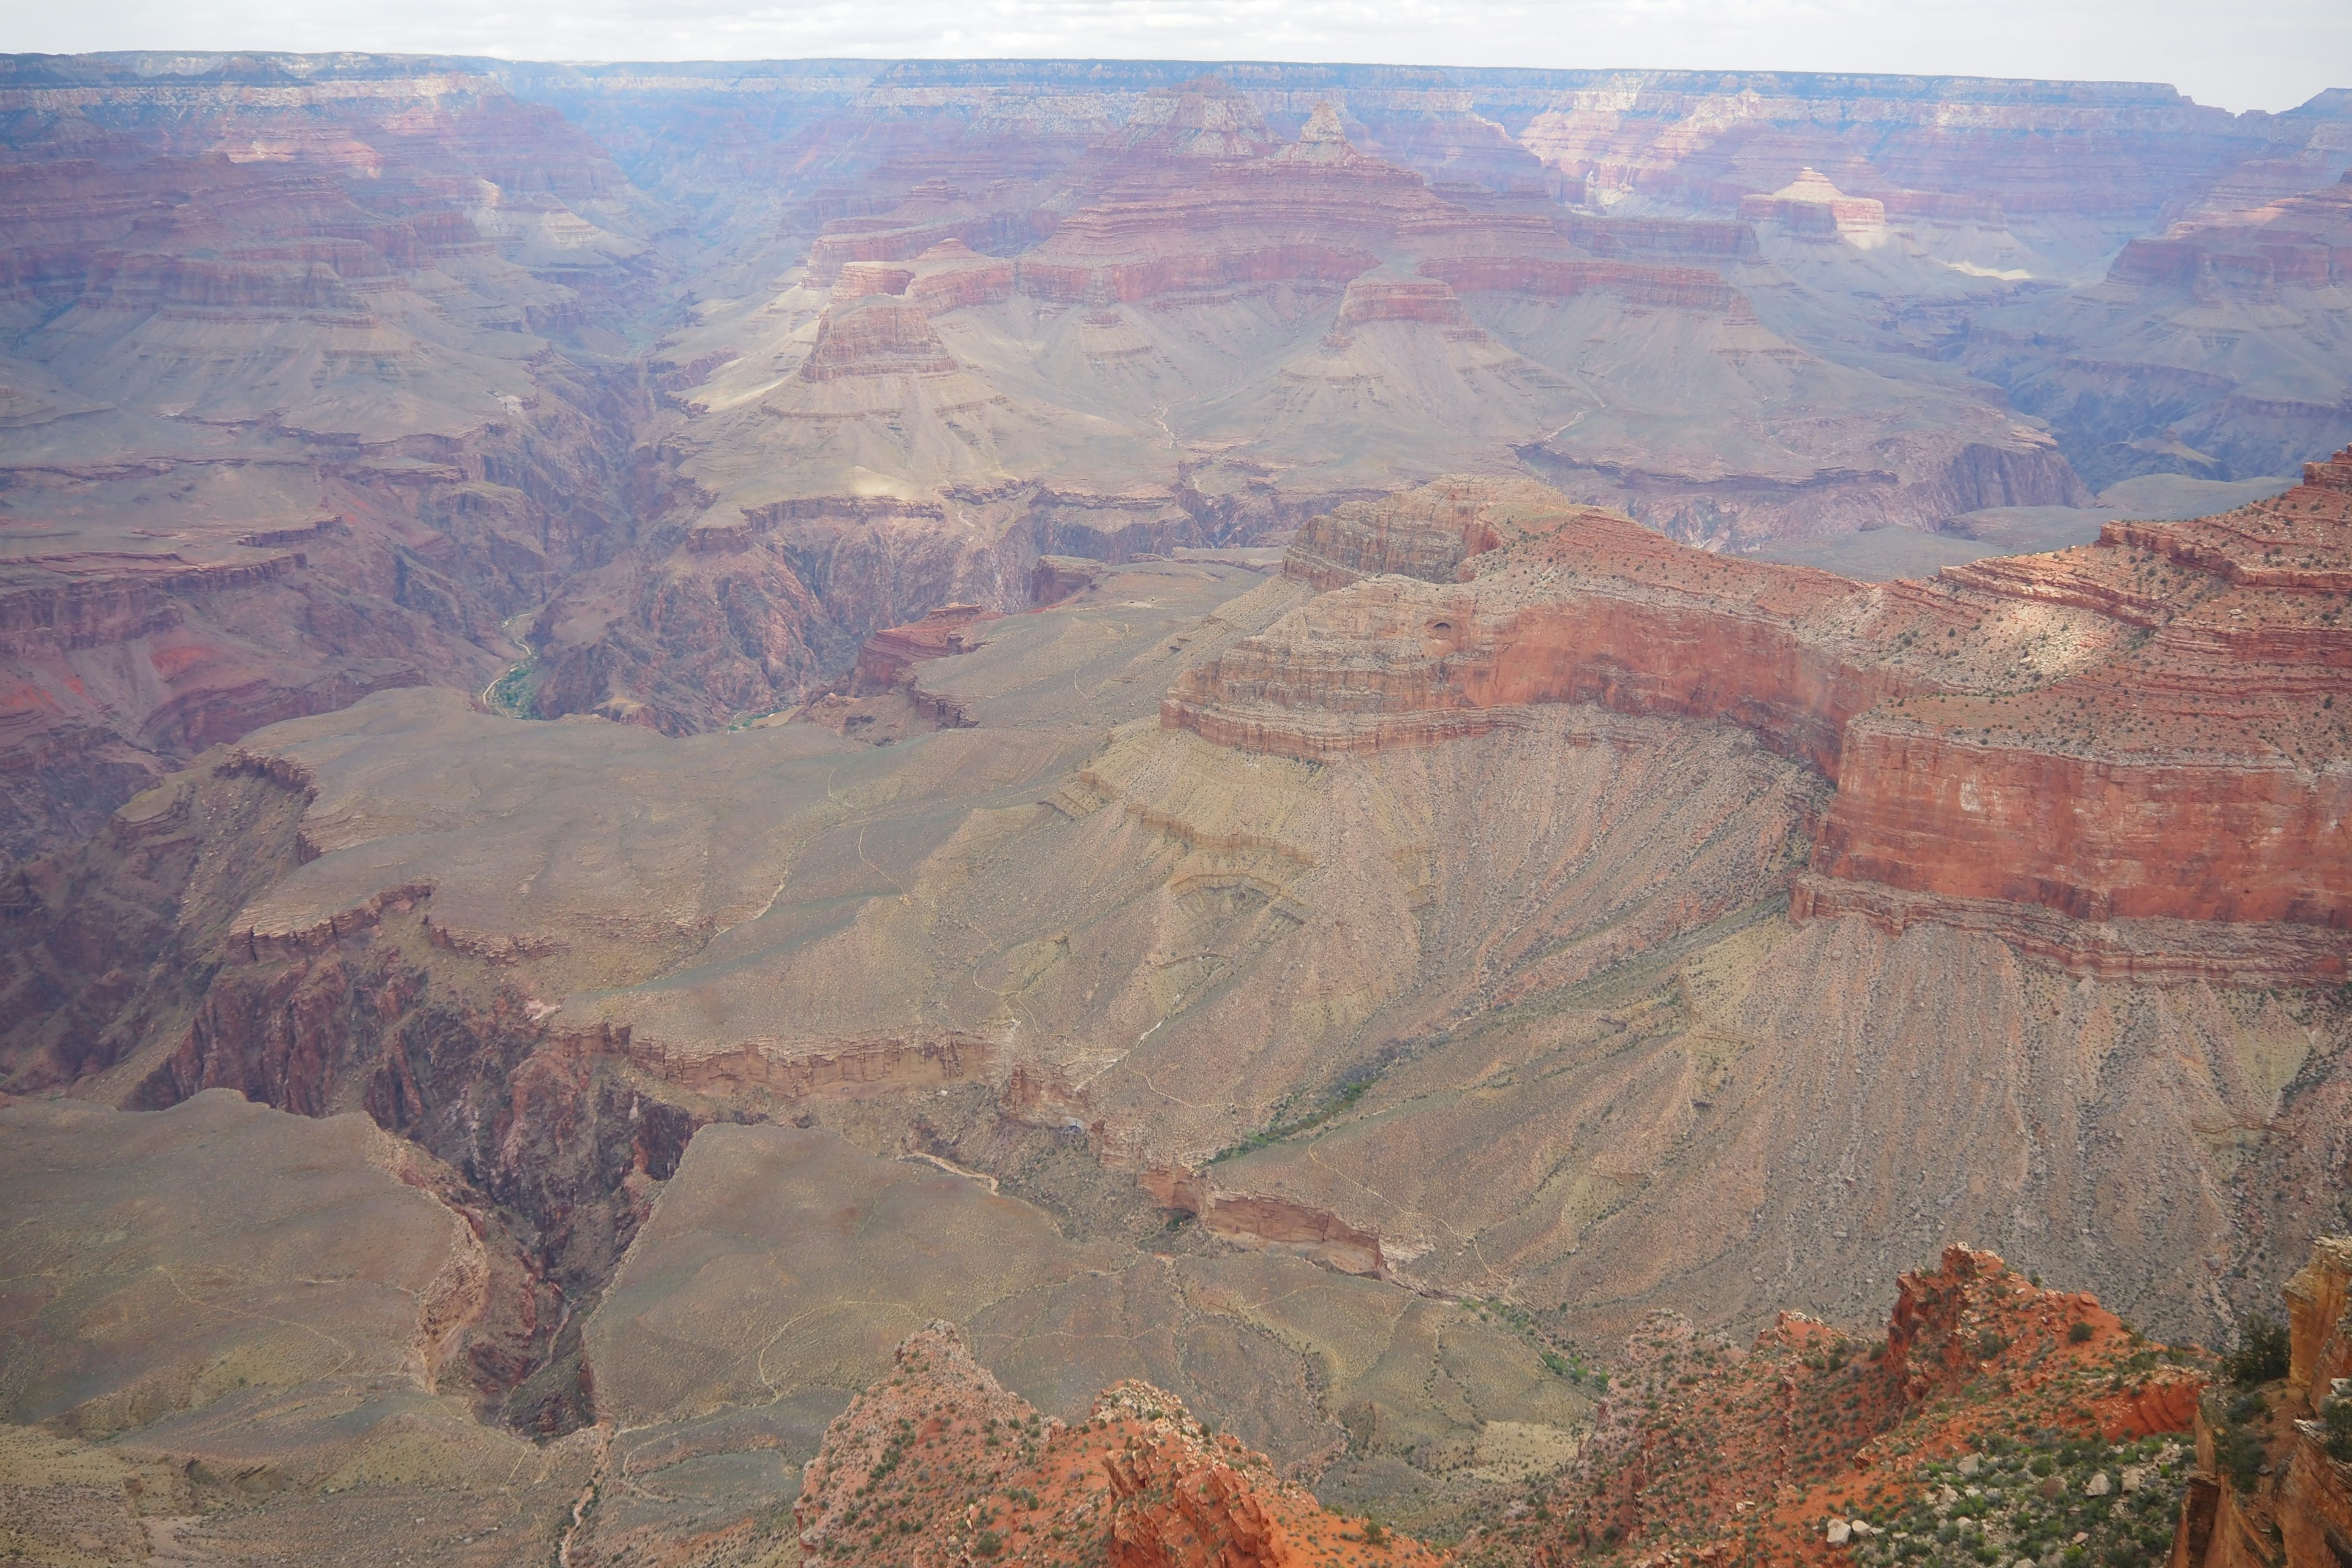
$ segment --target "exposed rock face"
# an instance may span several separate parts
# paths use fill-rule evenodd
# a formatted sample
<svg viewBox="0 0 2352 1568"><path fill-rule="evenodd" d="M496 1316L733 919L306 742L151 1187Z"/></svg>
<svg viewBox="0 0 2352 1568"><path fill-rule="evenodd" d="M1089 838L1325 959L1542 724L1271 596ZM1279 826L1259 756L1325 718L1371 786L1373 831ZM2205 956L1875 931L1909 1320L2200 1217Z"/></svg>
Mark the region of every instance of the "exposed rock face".
<svg viewBox="0 0 2352 1568"><path fill-rule="evenodd" d="M974 605L947 605L933 611L917 623L876 633L862 649L853 673L853 690L861 693L882 690L910 682L914 666L923 661L971 652L980 645L980 627L1003 616Z"/></svg>
<svg viewBox="0 0 2352 1568"><path fill-rule="evenodd" d="M1285 558L1285 574L1320 591L1343 586L1367 577L1392 574L1440 584L1454 582L1467 557L1497 547L1503 539L1486 512L1505 513L1513 503L1523 505L1532 518L1549 511L1556 502L1537 485L1500 486L1486 482L1449 480L1391 497L1377 503L1351 502L1307 521L1293 538Z"/></svg>
<svg viewBox="0 0 2352 1568"><path fill-rule="evenodd" d="M934 1322L899 1345L896 1374L859 1395L828 1429L795 1511L808 1561L928 1566L975 1560L1046 1565L1107 1563L1117 1568L1307 1568L1344 1548L1357 1563L1433 1565L1444 1559L1413 1542L1329 1511L1231 1436L1213 1436L1174 1396L1138 1381L1106 1389L1087 1419L1073 1426L1045 1418L974 1362L953 1326Z"/></svg>
<svg viewBox="0 0 2352 1568"><path fill-rule="evenodd" d="M1793 182L1770 194L1747 196L1740 203L1740 216L1748 220L1779 224L1795 237L1811 240L1852 240L1868 243L1884 239L1887 234L1885 204L1876 199L1847 196L1818 171L1806 167Z"/></svg>
<svg viewBox="0 0 2352 1568"><path fill-rule="evenodd" d="M2345 1395L2335 1381L2352 1374L2352 1238L2325 1236L2315 1240L2309 1260L2285 1286L2290 1352L2284 1377L2249 1386L2218 1388L2200 1402L2197 1414L2198 1473L2184 1500L2171 1560L2176 1568L2324 1568L2340 1559L2352 1542L2352 1461L2346 1460L2340 1417L2326 1418Z"/></svg>
<svg viewBox="0 0 2352 1568"><path fill-rule="evenodd" d="M2273 973L2342 973L2340 889L2352 885L2352 847L2342 843L2345 731L2334 710L2352 676L2352 646L2336 626L2352 550L2352 497L2331 462L2280 500L2195 523L2111 525L2096 547L1948 569L1936 582L1867 588L1813 572L1723 560L1675 547L1619 519L1532 494L1454 485L1318 521L1301 533L1293 574L1319 585L1344 584L1180 683L1163 706L1162 722L1247 749L1307 757L1421 743L1509 726L1528 703L1592 701L1618 711L1730 720L1838 785L1799 896L1799 914L1853 910L1903 923L1939 916L1996 926L2001 907L2044 907L2085 928L2061 949L2075 963L2126 971L2161 961L2135 949L2200 941L2190 921L2274 926ZM1847 883L1876 884L1916 898L1901 908ZM2026 917L2018 934L2047 952L2049 932ZM1378 569L1459 584L1354 578ZM2179 921L2160 934L2134 922Z"/></svg>
<svg viewBox="0 0 2352 1568"><path fill-rule="evenodd" d="M2175 244L2220 257L2205 271L2273 315L2260 354L2294 373L2180 364L2159 402L2120 408L2086 326L2053 391L2034 391L2053 333L1975 328L2018 275L2062 276L2178 206L2217 234L2228 211L2322 184L2341 106L2239 120L2145 89L1972 82L1244 66L1192 81L1149 65L795 66L790 73L509 66L492 77L415 62L278 57L163 63L128 58L10 67L3 89L25 120L0 197L14 238L0 279L27 333L0 376L0 420L30 444L14 521L74 543L6 552L34 601L89 588L123 601L105 638L20 659L9 749L16 851L55 847L203 742L396 684L448 684L520 713L596 713L682 734L791 707L844 675L866 637L954 599L1019 608L1037 554L1076 551L1111 559L1271 535L1336 504L1458 468L1528 468L1687 540L1724 544L1889 525L1934 529L1975 508L2084 502L2069 454L2107 477L2149 464L2236 473L2342 437L2327 359L2292 347L2324 320L2325 196L2257 214L2260 244L2139 235L2110 289L2174 289ZM2245 451L2199 455L2180 412L2220 375ZM2062 446L1983 388L1901 367L1958 355L2052 420ZM2081 162L2054 165L2034 150L2063 123ZM224 584L262 567L284 573L266 599ZM2092 235L2038 218L2057 211L2098 214ZM625 153L630 180L575 125Z"/></svg>
<svg viewBox="0 0 2352 1568"><path fill-rule="evenodd" d="M2352 650L2338 625L2343 585L2352 585L2352 497L2329 465L2313 465L2310 481L2275 500L2189 524L2110 524L2095 548L1948 570L1945 579L2031 603L2095 606L2113 621L2153 633L2121 657L2021 691L1927 699L1873 714L1850 729L1820 864L1828 874L1969 898L2045 904L2088 921L2137 918L2267 921L2341 929L2352 916L2339 902L2352 863L2339 844L2345 732L2334 715ZM2036 845L2032 861L2000 855L2001 839ZM2095 815L2026 804L2106 801ZM1918 814L1931 797L1945 816L1931 829Z"/></svg>
<svg viewBox="0 0 2352 1568"><path fill-rule="evenodd" d="M0 1072L12 1090L192 1116L229 1093L404 1140L457 1243L405 1302L426 1312L436 1560L504 1562L493 1521L572 1563L757 1562L779 1550L800 1462L908 1327L951 1315L1003 1385L1066 1417L1139 1373L1345 1506L1457 1531L1559 1470L1590 1406L1555 1362L1662 1305L1748 1328L1786 1302L1860 1322L1891 1270L1963 1235L2084 1281L2174 1332L2218 1333L2333 1216L2351 1122L2339 850L2343 458L2266 507L1886 587L1678 548L1599 503L1717 547L2086 498L2068 453L2200 467L2181 423L2332 430L2336 109L2237 120L2134 88L1235 68L1221 81L1140 64L449 68L407 61L3 62L0 615L10 844L56 848L0 883ZM126 1465L188 1517L266 1450L285 1494L201 1528L226 1558L414 1524L408 1471L288 1468L283 1455L384 1451L239 1433L242 1371L354 1325L238 1298L228 1360L125 1388L143 1448L0 1434L0 1462L84 1467L110 1510ZM1084 1522L1106 1555L1299 1546L1260 1464L1130 1410ZM2183 363L2151 404L2031 394L2058 340L2005 314L2100 296L2249 362ZM1836 1334L1790 1318L1760 1351L1813 1414L1892 1419L1882 1385L1812 1377ZM1916 1375L1967 1404L1969 1339L1923 1293L1895 1325ZM2098 1412L2174 1420L2179 1386L2130 1352ZM1009 1472L947 1522L971 1549L1038 1512ZM1282 578L1186 552L1297 528ZM295 1184L269 1135L226 1121L217 1157ZM2012 1325L2037 1354L2073 1306L2034 1296ZM2106 282L2064 281L2138 235Z"/></svg>
<svg viewBox="0 0 2352 1568"><path fill-rule="evenodd" d="M828 310L822 319L816 342L799 374L812 382L907 374L947 374L958 368L931 326L929 317L919 305L878 295L853 297L853 302Z"/></svg>
<svg viewBox="0 0 2352 1568"><path fill-rule="evenodd" d="M321 1563L348 1559L354 1531L471 1568L510 1562L515 1541L554 1539L591 1476L595 1443L586 1435L542 1443L502 1427L500 1406L562 1331L558 1294L515 1246L499 1211L457 1173L355 1115L299 1118L214 1091L158 1113L134 1114L64 1102L0 1102L0 1186L11 1212L11 1290L0 1315L0 1542L34 1561L147 1563L174 1552Z"/></svg>

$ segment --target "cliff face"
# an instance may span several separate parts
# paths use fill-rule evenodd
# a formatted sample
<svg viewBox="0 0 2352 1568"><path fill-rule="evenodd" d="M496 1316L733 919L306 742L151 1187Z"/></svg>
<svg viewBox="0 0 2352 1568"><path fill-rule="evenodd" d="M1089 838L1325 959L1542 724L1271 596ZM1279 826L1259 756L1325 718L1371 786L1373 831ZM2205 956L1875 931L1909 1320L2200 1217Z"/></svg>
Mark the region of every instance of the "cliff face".
<svg viewBox="0 0 2352 1568"><path fill-rule="evenodd" d="M2199 921L2257 931L2273 973L2341 973L2342 889L2352 884L2341 695L2352 700L2352 644L2337 625L2352 549L2352 500L2338 461L2311 464L2306 484L2276 500L2196 523L2110 525L2097 546L1948 569L1933 582L1870 588L1821 574L1691 552L1605 513L1527 492L1455 485L1322 520L1301 532L1290 571L1316 585L1341 584L1188 678L1163 704L1162 723L1247 749L1308 757L1406 745L1510 726L1528 703L1590 702L1621 712L1728 721L1837 784L1797 898L1800 915L1851 911L1901 923L1942 918L2016 932L2048 952L2050 925L2021 911L2047 909L2076 929L2057 946L2075 964L2154 972L2162 961L2141 948L2200 944Z"/></svg>
<svg viewBox="0 0 2352 1568"><path fill-rule="evenodd" d="M0 426L15 436L0 595L82 640L11 656L0 842L12 854L56 847L205 742L401 684L449 685L517 713L596 713L682 734L787 708L842 677L866 637L956 600L1015 610L1039 554L1135 555L1272 536L1335 506L1456 469L1531 473L1694 542L1945 525L1973 509L2087 501L2076 472L2252 473L2344 436L2330 338L2336 100L2260 121L2195 109L2163 89L1892 79L1420 71L1394 68L801 64L721 73L327 57L119 57L0 64L0 93L19 127L0 154L0 304L20 326L0 374ZM2004 290L2021 275L2063 279L2129 239L2110 279L2012 322ZM2118 379L2121 350L2158 318L2177 342ZM1903 370L1957 357L2017 399L1953 376ZM2092 233L2039 215L2095 213ZM2076 159L2044 156L2061 125Z"/></svg>
<svg viewBox="0 0 2352 1568"><path fill-rule="evenodd" d="M2308 1262L2285 1286L2287 1351L2284 1366L2238 1367L2235 1386L2220 1386L2199 1405L2196 1425L2198 1471L2183 1501L2171 1562L2176 1568L2324 1568L2352 1550L2352 1465L2342 1436L2340 1379L2352 1375L2352 1324L2346 1313L2352 1296L2352 1239L2324 1236L2315 1241Z"/></svg>

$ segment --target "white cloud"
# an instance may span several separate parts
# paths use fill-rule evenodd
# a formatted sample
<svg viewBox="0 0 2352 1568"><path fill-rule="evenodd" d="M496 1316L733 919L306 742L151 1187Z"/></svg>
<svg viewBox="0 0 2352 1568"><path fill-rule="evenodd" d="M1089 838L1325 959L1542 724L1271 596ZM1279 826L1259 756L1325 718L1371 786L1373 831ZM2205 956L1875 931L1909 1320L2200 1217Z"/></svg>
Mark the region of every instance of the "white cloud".
<svg viewBox="0 0 2352 1568"><path fill-rule="evenodd" d="M0 0L0 49L68 52L130 48L352 49L579 59L1013 57L1302 59L1436 64L1861 71L2164 81L2221 107L2285 109L2326 87L2352 86L2352 7L2340 0L2263 0L2230 6L2209 0L1464 0L1457 5L1397 0L809 0L746 5L719 0L344 0L325 6L313 0L109 0L76 6L47 0Z"/></svg>

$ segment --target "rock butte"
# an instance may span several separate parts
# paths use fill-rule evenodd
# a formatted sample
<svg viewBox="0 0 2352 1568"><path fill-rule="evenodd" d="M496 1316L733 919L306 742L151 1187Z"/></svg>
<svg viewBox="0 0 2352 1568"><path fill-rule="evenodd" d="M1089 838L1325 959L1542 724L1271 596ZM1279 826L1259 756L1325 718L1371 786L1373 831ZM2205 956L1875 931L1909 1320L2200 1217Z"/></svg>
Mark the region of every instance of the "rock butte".
<svg viewBox="0 0 2352 1568"><path fill-rule="evenodd" d="M804 1561L868 1564L961 1563L971 1558L1015 1563L1105 1563L1137 1568L1304 1568L1345 1554L1360 1563L1436 1564L1444 1558L1413 1542L1329 1511L1233 1436L1213 1435L1172 1394L1135 1381L1103 1391L1084 1421L1047 1421L972 1360L952 1325L938 1322L910 1336L896 1352L898 1374L862 1394L828 1428L795 1509Z"/></svg>

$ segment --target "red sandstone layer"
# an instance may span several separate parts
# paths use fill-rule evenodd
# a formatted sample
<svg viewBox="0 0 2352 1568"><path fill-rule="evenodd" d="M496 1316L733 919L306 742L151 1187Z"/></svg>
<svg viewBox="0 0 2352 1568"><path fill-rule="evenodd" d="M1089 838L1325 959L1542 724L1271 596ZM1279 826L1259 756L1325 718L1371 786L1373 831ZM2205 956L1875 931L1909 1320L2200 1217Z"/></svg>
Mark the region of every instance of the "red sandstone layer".
<svg viewBox="0 0 2352 1568"><path fill-rule="evenodd" d="M1875 585L1683 549L1612 513L1457 481L1320 519L1302 531L1290 573L1329 591L1184 679L1163 704L1162 722L1239 747L1310 757L1430 742L1508 724L1515 707L1559 700L1735 722L1836 783L1801 910L2000 926L2000 910L2049 910L2058 921L2012 921L2021 943L2080 966L2158 975L2227 970L2236 949L2173 952L2157 931L2088 931L2067 922L2225 922L2279 931L2246 951L2265 973L2343 974L2352 924L2352 453L2309 468L2307 483L2276 500L2191 523L2111 525L2096 546L1949 569L1933 582ZM1911 900L1835 894L1843 883L1880 887Z"/></svg>

